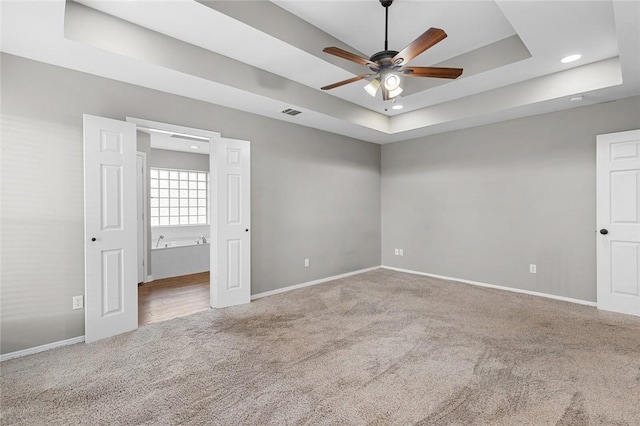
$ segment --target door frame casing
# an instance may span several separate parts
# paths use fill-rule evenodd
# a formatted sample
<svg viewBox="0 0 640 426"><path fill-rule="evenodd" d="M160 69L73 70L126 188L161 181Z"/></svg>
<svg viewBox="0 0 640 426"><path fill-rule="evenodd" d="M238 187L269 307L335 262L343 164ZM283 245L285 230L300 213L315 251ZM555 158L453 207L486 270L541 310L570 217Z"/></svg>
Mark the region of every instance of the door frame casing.
<svg viewBox="0 0 640 426"><path fill-rule="evenodd" d="M125 121L129 123L135 124L138 130L146 130L150 129L165 132L203 137L209 139L209 148L210 164L215 161L215 151L216 141L221 138L221 133L212 131L188 127L179 125L127 116ZM213 243L216 241L215 213L212 206L216 198L216 190L211 182L215 181L215 175L214 171L209 169L210 181L210 199L208 208L209 212L209 219L212 230L210 237L211 241L210 246L211 254L209 262L210 268L213 266L211 260L217 253L217 245ZM213 290L210 285L210 301ZM153 270L150 274L153 275Z"/></svg>
<svg viewBox="0 0 640 426"><path fill-rule="evenodd" d="M139 268L142 261L143 273L143 278L142 283L146 283L149 277L148 270L150 262L148 258L148 230L147 221L150 219L147 217L148 203L147 176L147 156L146 152L136 151L136 156L141 157L143 170L142 177L142 200L138 199L138 202L142 201L142 205L137 207L142 208L142 217L138 216L139 221L138 226L142 226L143 236L142 234L143 255L142 259L138 261L138 266ZM139 210L137 214L141 214Z"/></svg>

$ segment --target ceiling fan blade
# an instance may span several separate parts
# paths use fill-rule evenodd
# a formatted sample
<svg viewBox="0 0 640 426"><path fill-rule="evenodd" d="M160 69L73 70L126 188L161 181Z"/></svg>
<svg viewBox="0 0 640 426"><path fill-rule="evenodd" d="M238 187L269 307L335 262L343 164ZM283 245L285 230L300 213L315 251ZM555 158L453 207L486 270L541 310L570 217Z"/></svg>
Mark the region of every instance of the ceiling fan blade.
<svg viewBox="0 0 640 426"><path fill-rule="evenodd" d="M444 30L437 28L430 28L401 51L392 58L391 62L395 64L405 64L442 40L447 37L447 35Z"/></svg>
<svg viewBox="0 0 640 426"><path fill-rule="evenodd" d="M354 82L358 81L371 76L373 74L363 74L365 75L360 75L353 77L349 79L338 82L322 87L321 90L329 90Z"/></svg>
<svg viewBox="0 0 640 426"><path fill-rule="evenodd" d="M463 69L459 68L452 68L430 67L403 67L403 73L408 76L419 77L430 77L439 78L456 79L463 73Z"/></svg>
<svg viewBox="0 0 640 426"><path fill-rule="evenodd" d="M377 66L377 64L373 62L368 59L344 50L337 47L327 47L323 49L323 53L324 52L340 57L365 66Z"/></svg>

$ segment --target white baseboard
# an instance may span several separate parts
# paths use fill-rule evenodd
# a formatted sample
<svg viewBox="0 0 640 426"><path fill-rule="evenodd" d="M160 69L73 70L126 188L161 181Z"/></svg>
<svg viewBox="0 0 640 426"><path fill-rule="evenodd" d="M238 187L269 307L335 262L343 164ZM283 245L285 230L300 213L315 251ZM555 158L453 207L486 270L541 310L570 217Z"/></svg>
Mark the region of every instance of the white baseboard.
<svg viewBox="0 0 640 426"><path fill-rule="evenodd" d="M145 283L150 282L154 280L153 275L148 275L147 274Z"/></svg>
<svg viewBox="0 0 640 426"><path fill-rule="evenodd" d="M85 340L85 335L77 337L51 343L35 347L22 350L0 355L0 362L15 358L33 354L41 352L55 348L84 342Z"/></svg>
<svg viewBox="0 0 640 426"><path fill-rule="evenodd" d="M351 272L333 276L290 286L285 287L257 294L251 296L251 300L253 300L286 292L297 289L314 285L343 278L367 272L380 268L380 266L376 266Z"/></svg>
<svg viewBox="0 0 640 426"><path fill-rule="evenodd" d="M404 269L382 265L381 268L401 272L419 275L446 280L454 281L467 284L489 288L536 296L559 300L567 302L596 307L598 303L583 300L554 295L545 293L526 290L502 286L480 282L439 275Z"/></svg>
<svg viewBox="0 0 640 426"><path fill-rule="evenodd" d="M425 276L439 279L453 281L483 287L548 298L567 302L596 307L598 303L533 291L519 289L463 279L427 273L411 270L382 265L350 272L290 286L257 294L251 296L251 300L255 300L261 298L286 292L351 276L367 272L381 268L406 273ZM85 335L77 337L22 350L0 355L0 362L45 351L50 349L85 342ZM148 281L153 281L152 276L147 277Z"/></svg>

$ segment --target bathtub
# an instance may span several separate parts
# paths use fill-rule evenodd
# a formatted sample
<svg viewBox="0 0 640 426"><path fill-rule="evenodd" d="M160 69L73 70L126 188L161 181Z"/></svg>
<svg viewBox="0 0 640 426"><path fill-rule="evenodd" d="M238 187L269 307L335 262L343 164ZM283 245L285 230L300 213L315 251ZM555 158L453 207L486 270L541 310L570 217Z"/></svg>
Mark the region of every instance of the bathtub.
<svg viewBox="0 0 640 426"><path fill-rule="evenodd" d="M209 271L210 269L210 247L209 243L196 243L197 237L191 239L168 241L160 241L159 247L152 247L151 256L151 273L154 280Z"/></svg>
<svg viewBox="0 0 640 426"><path fill-rule="evenodd" d="M205 245L209 243L201 243L199 239L194 239L192 240L186 240L170 241L164 242L161 239L158 246L151 249L154 250L158 250L168 248L182 247L194 245Z"/></svg>

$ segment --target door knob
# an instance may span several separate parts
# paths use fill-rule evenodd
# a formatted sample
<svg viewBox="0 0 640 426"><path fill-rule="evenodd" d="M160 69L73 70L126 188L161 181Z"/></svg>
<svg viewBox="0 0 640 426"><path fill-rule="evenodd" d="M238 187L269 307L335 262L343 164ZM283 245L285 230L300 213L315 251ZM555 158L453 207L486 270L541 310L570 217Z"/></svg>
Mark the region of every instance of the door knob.
<svg viewBox="0 0 640 426"><path fill-rule="evenodd" d="M94 242L98 239L96 237L92 237L91 240L93 242Z"/></svg>
<svg viewBox="0 0 640 426"><path fill-rule="evenodd" d="M602 228L599 232L603 235L604 235L608 234L608 230L603 228L603 230Z"/></svg>

